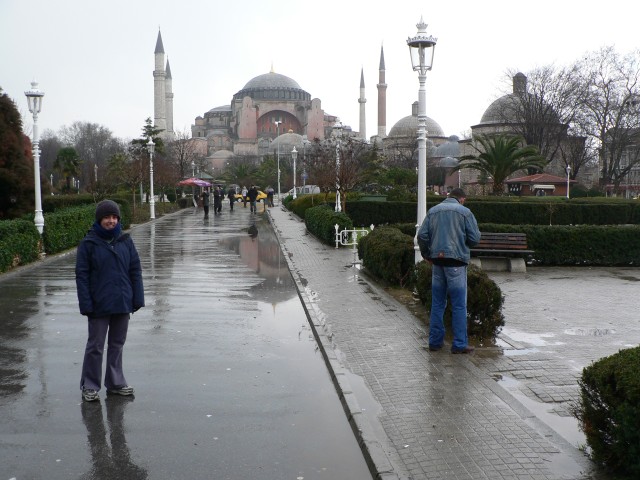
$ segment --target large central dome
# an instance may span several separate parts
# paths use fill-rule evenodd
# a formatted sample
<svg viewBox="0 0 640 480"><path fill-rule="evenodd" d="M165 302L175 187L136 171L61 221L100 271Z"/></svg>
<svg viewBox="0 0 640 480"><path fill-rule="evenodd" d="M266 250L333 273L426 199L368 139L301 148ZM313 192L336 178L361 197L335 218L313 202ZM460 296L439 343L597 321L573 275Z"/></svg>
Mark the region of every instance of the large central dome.
<svg viewBox="0 0 640 480"><path fill-rule="evenodd" d="M303 90L296 81L284 75L271 71L271 72L255 77L248 82L243 88L234 95L234 100L240 100L247 95L255 100L310 100L310 94Z"/></svg>
<svg viewBox="0 0 640 480"><path fill-rule="evenodd" d="M301 89L298 83L294 80L284 75L273 72L271 72L252 78L243 88L243 90L252 89L279 88L284 88Z"/></svg>

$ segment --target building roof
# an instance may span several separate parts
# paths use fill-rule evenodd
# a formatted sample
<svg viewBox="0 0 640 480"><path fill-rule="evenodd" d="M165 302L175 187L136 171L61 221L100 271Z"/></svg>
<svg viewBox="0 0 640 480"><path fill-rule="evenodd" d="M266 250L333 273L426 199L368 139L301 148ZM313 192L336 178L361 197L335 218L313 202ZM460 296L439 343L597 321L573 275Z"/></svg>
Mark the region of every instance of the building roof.
<svg viewBox="0 0 640 480"><path fill-rule="evenodd" d="M255 89L286 88L297 89L301 89L298 83L294 80L284 75L271 71L271 72L255 77L248 82L243 88L242 90Z"/></svg>

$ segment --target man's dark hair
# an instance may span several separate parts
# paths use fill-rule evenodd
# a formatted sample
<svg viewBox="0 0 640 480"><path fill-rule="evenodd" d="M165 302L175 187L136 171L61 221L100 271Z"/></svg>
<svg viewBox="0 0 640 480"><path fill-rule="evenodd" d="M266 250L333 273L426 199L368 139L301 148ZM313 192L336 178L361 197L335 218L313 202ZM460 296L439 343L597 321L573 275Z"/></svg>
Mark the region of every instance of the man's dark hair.
<svg viewBox="0 0 640 480"><path fill-rule="evenodd" d="M461 188L455 188L449 193L449 197L458 199L465 198L466 198L466 194L465 193Z"/></svg>

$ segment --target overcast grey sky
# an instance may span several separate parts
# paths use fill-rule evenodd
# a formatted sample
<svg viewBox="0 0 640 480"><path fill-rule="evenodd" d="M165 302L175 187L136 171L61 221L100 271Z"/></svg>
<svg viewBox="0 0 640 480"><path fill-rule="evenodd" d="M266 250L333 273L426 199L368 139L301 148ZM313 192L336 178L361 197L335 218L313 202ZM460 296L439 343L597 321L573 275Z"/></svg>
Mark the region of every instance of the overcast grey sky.
<svg viewBox="0 0 640 480"><path fill-rule="evenodd" d="M614 45L621 54L639 47L638 26L640 4L626 0L540 0L531 3L512 0L451 0L431 3L423 0L324 0L318 3L289 0L185 0L181 2L162 0L111 0L103 3L84 0L0 0L0 87L16 102L25 122L25 131L30 134L32 122L24 94L34 78L45 93L39 124L41 132L80 121L99 123L121 138L138 138L145 119L153 116L153 88L154 48L159 27L172 70L174 99L174 128L178 131L189 130L194 118L214 107L225 105L249 80L271 70L292 78L314 98L320 98L325 112L337 116L356 131L359 127L359 97L360 69L364 68L366 90L367 136L377 133L377 90L380 47L384 44L387 91L387 132L398 120L411 113L411 104L418 99L418 78L412 70L406 39L416 34L421 15L429 26L426 32L438 38L433 69L427 76L427 115L439 123L447 135L458 135L478 123L488 104L506 91L505 74L508 70L526 71L548 64L564 65L606 45Z"/></svg>

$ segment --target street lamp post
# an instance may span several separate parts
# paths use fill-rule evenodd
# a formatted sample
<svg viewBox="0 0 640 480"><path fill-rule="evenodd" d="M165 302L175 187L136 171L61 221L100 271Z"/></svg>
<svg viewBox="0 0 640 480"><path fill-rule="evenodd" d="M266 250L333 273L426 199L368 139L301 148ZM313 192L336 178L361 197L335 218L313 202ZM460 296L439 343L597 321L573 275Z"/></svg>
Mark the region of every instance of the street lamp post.
<svg viewBox="0 0 640 480"><path fill-rule="evenodd" d="M280 169L280 143L278 140L277 151L277 177L278 199L278 204L280 204L281 189L280 186L280 178L281 174ZM280 120L276 120L274 123L276 124L277 131L276 140L279 136L279 125L283 122Z"/></svg>
<svg viewBox="0 0 640 480"><path fill-rule="evenodd" d="M418 72L419 84L418 129L418 200L416 234L414 241L415 257L415 264L423 260L417 243L417 233L426 215L426 180L427 176L426 153L426 91L425 87L427 71L432 69L434 52L437 39L426 33L427 26L421 17L420 22L416 25L418 29L416 36L407 38L407 45L409 46L413 70Z"/></svg>
<svg viewBox="0 0 640 480"><path fill-rule="evenodd" d="M340 138L342 134L342 124L339 120L333 127L335 132L336 138L336 191L335 212L342 212L341 205L340 182Z"/></svg>
<svg viewBox="0 0 640 480"><path fill-rule="evenodd" d="M34 222L36 227L40 234L43 234L44 220L42 209L41 195L40 174L40 160L39 139L37 123L37 119L41 109L44 92L38 89L38 83L35 81L31 81L31 89L25 92L27 98L29 111L33 114L33 138L32 143L34 162L35 205L35 211Z"/></svg>
<svg viewBox="0 0 640 480"><path fill-rule="evenodd" d="M96 164L94 164L94 180L97 184L98 180L98 165Z"/></svg>
<svg viewBox="0 0 640 480"><path fill-rule="evenodd" d="M567 175L567 185L566 198L569 199L570 197L570 172L571 168L570 165L567 165L566 169Z"/></svg>
<svg viewBox="0 0 640 480"><path fill-rule="evenodd" d="M298 153L295 147L295 145L291 153L291 154L293 161L293 199L297 199L296 186L296 162Z"/></svg>
<svg viewBox="0 0 640 480"><path fill-rule="evenodd" d="M153 156L155 148L155 145L151 137L147 144L147 148L149 153L150 163L150 198L149 202L150 210L150 219L155 219L155 201L154 197L153 174Z"/></svg>

